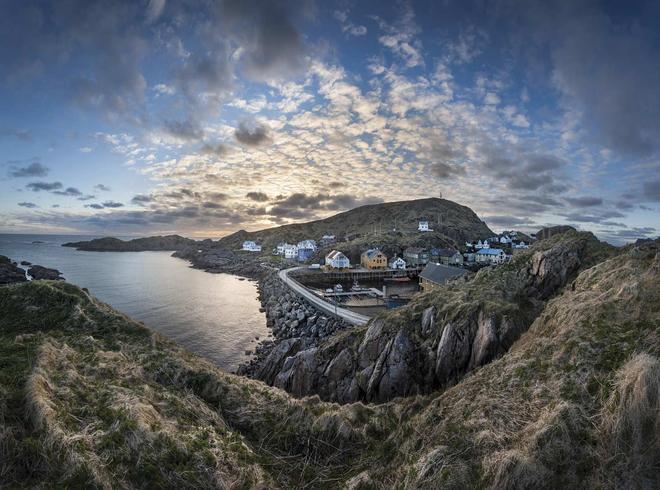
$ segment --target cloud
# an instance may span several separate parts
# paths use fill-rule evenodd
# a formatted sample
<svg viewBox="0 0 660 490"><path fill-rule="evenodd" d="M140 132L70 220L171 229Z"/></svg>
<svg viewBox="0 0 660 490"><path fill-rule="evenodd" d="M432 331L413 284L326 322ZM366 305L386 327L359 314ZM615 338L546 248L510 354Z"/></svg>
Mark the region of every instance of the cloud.
<svg viewBox="0 0 660 490"><path fill-rule="evenodd" d="M103 207L106 208L119 208L124 206L124 204L123 203L109 200L102 203Z"/></svg>
<svg viewBox="0 0 660 490"><path fill-rule="evenodd" d="M246 198L247 198L253 201L260 202L265 202L269 200L269 198L267 194L261 192L257 192L251 191L246 194Z"/></svg>
<svg viewBox="0 0 660 490"><path fill-rule="evenodd" d="M258 0L224 0L220 5L220 21L243 49L240 58L240 64L244 73L253 79L260 80L278 79L298 73L305 67L307 50L301 35L295 25L295 20L311 15L311 5L306 1L276 2L265 2Z"/></svg>
<svg viewBox="0 0 660 490"><path fill-rule="evenodd" d="M237 141L248 146L257 146L268 143L271 141L268 128L264 125L257 123L249 123L244 121L239 123L239 127L235 130L234 135Z"/></svg>
<svg viewBox="0 0 660 490"><path fill-rule="evenodd" d="M19 206L27 208L36 208L39 206L34 203L30 202L19 202L18 205Z"/></svg>
<svg viewBox="0 0 660 490"><path fill-rule="evenodd" d="M104 207L103 205L95 203L94 203L84 206L86 207L94 209L103 209Z"/></svg>
<svg viewBox="0 0 660 490"><path fill-rule="evenodd" d="M566 198L566 201L573 206L578 207L588 207L599 206L603 204L603 199L601 198L589 196L582 196L584 197Z"/></svg>
<svg viewBox="0 0 660 490"><path fill-rule="evenodd" d="M465 175L466 171L462 166L454 165L442 162L438 162L431 166L431 172L438 177L442 179L450 179L455 177L458 175Z"/></svg>
<svg viewBox="0 0 660 490"><path fill-rule="evenodd" d="M201 147L200 152L205 155L213 155L219 157L227 155L229 151L229 147L223 143L219 143L215 145L206 143Z"/></svg>
<svg viewBox="0 0 660 490"><path fill-rule="evenodd" d="M25 130L5 129L0 128L0 140L8 137L12 137L17 139L20 141L27 142L32 141L32 136L30 132Z"/></svg>
<svg viewBox="0 0 660 490"><path fill-rule="evenodd" d="M94 189L106 192L111 191L111 188L103 184L98 184L94 186Z"/></svg>
<svg viewBox="0 0 660 490"><path fill-rule="evenodd" d="M643 184L643 194L646 199L650 201L656 202L660 202L660 179L653 180L647 181Z"/></svg>
<svg viewBox="0 0 660 490"><path fill-rule="evenodd" d="M163 128L166 133L174 138L183 142L192 142L201 140L204 136L204 132L198 122L189 119L181 121L171 120L165 122Z"/></svg>
<svg viewBox="0 0 660 490"><path fill-rule="evenodd" d="M130 201L134 204L140 205L144 205L153 201L153 196L147 195L135 195Z"/></svg>
<svg viewBox="0 0 660 490"><path fill-rule="evenodd" d="M80 201L87 201L93 199L97 198L96 197L95 195L87 194L89 195L84 195L77 198Z"/></svg>
<svg viewBox="0 0 660 490"><path fill-rule="evenodd" d="M74 187L67 187L66 189L59 191L61 190L52 190L53 194L55 194L65 196L82 196L82 192L78 189Z"/></svg>
<svg viewBox="0 0 660 490"><path fill-rule="evenodd" d="M562 2L559 9L555 3L511 2L507 8L501 8L498 13L503 19L511 20L511 35L528 41L524 49L530 51L529 56L536 56L549 50L549 75L554 87L562 95L564 107L578 116L585 130L584 136L624 155L649 155L660 147L660 94L657 88L660 84L660 64L649 61L658 57L654 20L658 12L645 12L643 8L630 4L630 10L623 16L603 3ZM535 63L536 70L543 65Z"/></svg>
<svg viewBox="0 0 660 490"><path fill-rule="evenodd" d="M46 176L49 172L49 168L37 161L33 161L33 162L26 166L17 168L10 170L9 175L16 178L29 177L42 177Z"/></svg>
<svg viewBox="0 0 660 490"><path fill-rule="evenodd" d="M44 182L34 182L26 185L26 188L34 192L45 191L54 191L63 187L62 182L54 182L50 183Z"/></svg>
<svg viewBox="0 0 660 490"><path fill-rule="evenodd" d="M164 9L166 4L166 0L149 0L147 8L147 22L152 23L160 17Z"/></svg>

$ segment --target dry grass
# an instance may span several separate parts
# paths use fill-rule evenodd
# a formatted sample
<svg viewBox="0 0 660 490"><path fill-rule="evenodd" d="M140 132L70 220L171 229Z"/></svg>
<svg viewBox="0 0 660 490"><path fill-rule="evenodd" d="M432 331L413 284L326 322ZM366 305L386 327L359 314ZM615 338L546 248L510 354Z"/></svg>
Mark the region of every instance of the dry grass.
<svg viewBox="0 0 660 490"><path fill-rule="evenodd" d="M42 283L0 288L0 397L0 478L9 485L120 488L162 487L205 488L283 487L288 488L507 488L652 487L660 485L659 407L660 389L660 260L652 251L618 257L582 273L568 290L548 303L542 314L506 355L479 369L448 390L374 406L359 404L340 406L311 397L298 400L261 383L224 373L208 362L186 352L69 285Z"/></svg>
<svg viewBox="0 0 660 490"><path fill-rule="evenodd" d="M604 454L611 474L616 475L619 484L628 486L649 487L655 484L660 484L660 362L657 357L646 354L638 354L617 371L613 389L602 411L600 428Z"/></svg>

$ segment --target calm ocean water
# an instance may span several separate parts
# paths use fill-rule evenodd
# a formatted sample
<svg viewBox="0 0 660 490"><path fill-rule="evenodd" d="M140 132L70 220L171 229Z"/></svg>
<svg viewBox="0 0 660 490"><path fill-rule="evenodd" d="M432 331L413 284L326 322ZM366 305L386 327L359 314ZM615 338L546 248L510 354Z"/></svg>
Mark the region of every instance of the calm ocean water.
<svg viewBox="0 0 660 490"><path fill-rule="evenodd" d="M212 274L190 268L188 262L170 256L171 252L86 252L60 246L64 242L86 240L94 237L42 235L0 235L0 255L5 255L18 262L24 260L61 271L68 282L88 288L91 293L108 304L170 338L189 350L207 357L226 370L233 370L246 359L245 351L256 346L255 335L263 339L269 334L264 314L259 311L256 283L225 274Z"/></svg>

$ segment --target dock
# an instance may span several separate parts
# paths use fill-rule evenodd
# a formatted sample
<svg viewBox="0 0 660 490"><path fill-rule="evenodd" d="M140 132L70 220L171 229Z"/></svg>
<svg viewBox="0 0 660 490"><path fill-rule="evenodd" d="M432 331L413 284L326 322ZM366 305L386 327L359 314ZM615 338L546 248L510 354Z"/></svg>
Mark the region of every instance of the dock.
<svg viewBox="0 0 660 490"><path fill-rule="evenodd" d="M323 292L323 297L339 297L362 296L367 296L384 297L383 291L376 288L370 288L368 289L364 289L360 291L333 292L331 293Z"/></svg>

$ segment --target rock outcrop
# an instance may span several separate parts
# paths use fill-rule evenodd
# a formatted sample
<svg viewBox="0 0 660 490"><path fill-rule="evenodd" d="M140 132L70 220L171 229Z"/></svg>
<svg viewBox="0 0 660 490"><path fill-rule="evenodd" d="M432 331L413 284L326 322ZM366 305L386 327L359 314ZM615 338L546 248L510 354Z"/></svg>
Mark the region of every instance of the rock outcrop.
<svg viewBox="0 0 660 490"><path fill-rule="evenodd" d="M6 256L0 255L0 284L8 284L18 282L23 282L27 280L25 270L19 267L15 264Z"/></svg>
<svg viewBox="0 0 660 490"><path fill-rule="evenodd" d="M56 269L49 268L38 265L32 265L28 270L29 275L35 280L65 280L61 275L62 273Z"/></svg>
<svg viewBox="0 0 660 490"><path fill-rule="evenodd" d="M400 396L422 393L455 384L468 372L490 362L507 351L538 315L549 298L557 293L584 268L594 264L594 257L606 256L611 250L588 233L570 232L542 242L504 266L482 269L472 281L444 286L438 290L419 296L408 305L392 312L381 314L365 328L353 328L310 346L301 341L277 353L276 364L265 366L259 378L298 396L317 394L324 399L343 403L361 400L369 402L384 402Z"/></svg>
<svg viewBox="0 0 660 490"><path fill-rule="evenodd" d="M556 225L558 226L547 227L540 229L535 235L537 240L541 240L550 238L558 234L565 233L571 231L576 231L576 229L569 225Z"/></svg>
<svg viewBox="0 0 660 490"><path fill-rule="evenodd" d="M287 358L295 355L300 351L313 347L339 330L344 330L350 326L341 320L329 317L323 314L305 300L300 298L281 282L275 270L266 272L262 267L259 271L261 275L258 286L262 310L266 313L267 325L272 331L276 341L265 340L257 349L255 359L239 367L238 373L264 380L270 384L275 384L276 375L283 367L284 362ZM286 384L283 377L281 384Z"/></svg>

